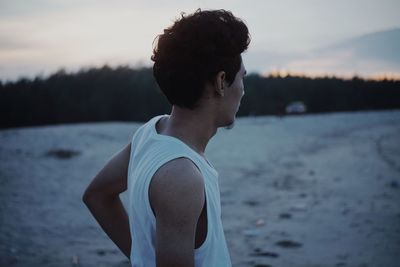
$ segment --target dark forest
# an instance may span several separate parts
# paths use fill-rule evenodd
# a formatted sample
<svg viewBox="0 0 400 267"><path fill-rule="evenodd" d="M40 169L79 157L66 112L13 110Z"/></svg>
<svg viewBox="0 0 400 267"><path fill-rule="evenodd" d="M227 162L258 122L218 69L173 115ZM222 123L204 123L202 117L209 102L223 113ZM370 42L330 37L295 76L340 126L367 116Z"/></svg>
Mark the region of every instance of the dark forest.
<svg viewBox="0 0 400 267"><path fill-rule="evenodd" d="M105 66L100 68L84 69L75 73L69 73L61 70L45 78L39 77L32 79L20 79L14 82L0 83L1 128L68 123L108 121L144 121L158 114L170 113L170 106L153 77L151 68L133 68L125 66L114 68ZM257 74L249 74L245 79L245 95L242 100L238 116L277 115L282 116L287 115L286 108L290 103L297 102L303 103L307 109L305 113L322 113L327 112L396 109L400 109L400 81L392 80L367 80L357 77L347 80L334 77L327 77L315 78L290 76L282 77L272 76L264 77Z"/></svg>

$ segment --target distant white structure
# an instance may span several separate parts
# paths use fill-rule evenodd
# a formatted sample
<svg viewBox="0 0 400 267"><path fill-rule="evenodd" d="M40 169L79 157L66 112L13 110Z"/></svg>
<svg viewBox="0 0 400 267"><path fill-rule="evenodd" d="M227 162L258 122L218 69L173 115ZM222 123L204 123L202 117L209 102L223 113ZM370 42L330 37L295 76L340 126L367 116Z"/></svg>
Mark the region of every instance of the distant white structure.
<svg viewBox="0 0 400 267"><path fill-rule="evenodd" d="M306 106L303 102L299 101L295 101L288 104L285 109L286 114L298 114L305 113L307 110Z"/></svg>

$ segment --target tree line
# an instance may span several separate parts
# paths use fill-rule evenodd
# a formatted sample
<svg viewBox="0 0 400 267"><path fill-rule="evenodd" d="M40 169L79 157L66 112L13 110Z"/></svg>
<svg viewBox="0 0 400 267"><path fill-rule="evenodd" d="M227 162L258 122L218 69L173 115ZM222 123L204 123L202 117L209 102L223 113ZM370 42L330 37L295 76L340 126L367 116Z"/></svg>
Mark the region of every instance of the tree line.
<svg viewBox="0 0 400 267"><path fill-rule="evenodd" d="M169 113L171 107L160 90L152 74L152 68L133 68L126 66L122 66L114 68L105 66L98 68L84 69L74 73L67 73L63 69L46 78L38 77L31 79L20 79L14 82L0 83L0 90L1 128L68 123L106 121L145 121L154 116L160 114ZM356 77L346 80L334 77L313 78L292 76L281 77L273 76L264 77L257 74L250 74L244 80L245 90L238 116L269 115L285 115L285 109L287 105L295 101L302 101L307 108L307 113L392 109L400 109L400 81L392 80L367 80Z"/></svg>

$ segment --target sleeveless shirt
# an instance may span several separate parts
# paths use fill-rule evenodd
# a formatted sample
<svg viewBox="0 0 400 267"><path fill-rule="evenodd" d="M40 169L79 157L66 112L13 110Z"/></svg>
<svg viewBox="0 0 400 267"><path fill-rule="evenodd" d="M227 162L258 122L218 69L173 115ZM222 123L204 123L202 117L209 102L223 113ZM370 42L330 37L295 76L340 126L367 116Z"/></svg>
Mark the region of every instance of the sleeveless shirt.
<svg viewBox="0 0 400 267"><path fill-rule="evenodd" d="M218 182L218 173L207 160L200 155L179 139L170 136L158 134L156 130L156 124L162 117L167 115L162 115L153 118L137 130L132 138L130 159L128 169L128 204L127 208L132 239L130 256L132 267L155 267L156 220L150 205L149 194L149 187L152 177L159 168L168 162L174 159L183 157L192 161L200 171L204 179L206 203L207 207L207 232L205 240L201 246L195 250L194 255L195 259L195 267L231 267L231 262L223 230L221 218L220 193Z"/></svg>

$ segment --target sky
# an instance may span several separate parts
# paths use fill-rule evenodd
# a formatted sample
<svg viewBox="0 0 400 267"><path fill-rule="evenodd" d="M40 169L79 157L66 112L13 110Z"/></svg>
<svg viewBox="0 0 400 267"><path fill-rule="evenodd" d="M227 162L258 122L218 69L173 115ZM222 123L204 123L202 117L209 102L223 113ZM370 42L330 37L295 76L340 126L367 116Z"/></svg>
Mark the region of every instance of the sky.
<svg viewBox="0 0 400 267"><path fill-rule="evenodd" d="M332 55L322 58L317 56L312 52L361 35L400 27L400 0L263 0L199 1L189 0L183 1L171 0L167 1L87 0L0 0L0 80L14 80L21 77L45 76L62 68L68 71L76 71L82 68L109 65L151 66L152 43L155 37L180 16L181 12L191 13L198 8L207 9L227 9L245 21L250 31L252 40L250 47L243 57L248 72L257 72L262 74L291 72L309 75L330 74L343 76L357 74L369 76L385 73L400 74L400 67L377 62L361 62L352 65L343 63L351 58Z"/></svg>

